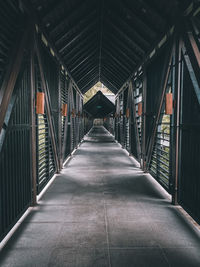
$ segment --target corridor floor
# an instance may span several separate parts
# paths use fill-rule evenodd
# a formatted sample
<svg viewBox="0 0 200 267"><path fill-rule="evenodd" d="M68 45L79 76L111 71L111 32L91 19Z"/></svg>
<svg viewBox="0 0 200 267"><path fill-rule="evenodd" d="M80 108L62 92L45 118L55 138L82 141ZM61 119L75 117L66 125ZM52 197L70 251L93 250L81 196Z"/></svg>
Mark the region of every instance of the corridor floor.
<svg viewBox="0 0 200 267"><path fill-rule="evenodd" d="M151 176L142 172L139 168L138 163L133 159L116 143L111 135L102 127L94 127L62 171L56 178L47 191L40 200L38 204L21 225L1 253L0 266L27 266L41 266L98 267L141 267L151 267L179 266L183 267L200 266L200 234L185 218L177 207L171 206L169 197Z"/></svg>

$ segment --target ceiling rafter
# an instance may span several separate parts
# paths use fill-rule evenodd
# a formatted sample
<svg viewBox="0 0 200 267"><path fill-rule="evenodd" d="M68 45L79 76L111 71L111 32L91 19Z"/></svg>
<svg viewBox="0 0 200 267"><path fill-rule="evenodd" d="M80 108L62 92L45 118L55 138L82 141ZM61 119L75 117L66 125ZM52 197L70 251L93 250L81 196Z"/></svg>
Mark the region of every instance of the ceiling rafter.
<svg viewBox="0 0 200 267"><path fill-rule="evenodd" d="M88 46L84 46L83 49L79 49L79 51L71 57L69 57L69 59L67 61L69 65L70 65L72 61L74 65L74 61L75 62L86 54L91 52L90 51L94 50L96 47L95 43L97 43L93 41L91 44L90 42Z"/></svg>
<svg viewBox="0 0 200 267"><path fill-rule="evenodd" d="M112 58L106 59L108 58L104 59L107 61L104 61L104 65L108 66L106 65L108 65L113 68L113 67L119 71L117 72L123 73L121 74L126 75L127 71L125 69L121 68L121 65L117 63L116 64L116 60L115 62Z"/></svg>
<svg viewBox="0 0 200 267"><path fill-rule="evenodd" d="M119 72L121 71L116 70L116 68L111 65L106 64L102 64L102 68L104 68L108 69L109 73L110 71L115 77L116 75L116 79L118 79L123 80L124 74L124 73Z"/></svg>
<svg viewBox="0 0 200 267"><path fill-rule="evenodd" d="M98 72L94 73L93 76L92 74L90 78L84 79L85 80L80 83L79 84L79 85L81 88L84 87L85 84L88 84L89 81L98 79Z"/></svg>
<svg viewBox="0 0 200 267"><path fill-rule="evenodd" d="M144 18L148 16L151 19L148 21L148 25L151 20L152 23L151 24L152 28L153 26L157 28L156 29L160 31L160 28L165 28L166 21L165 23L165 21L160 14L156 12L156 10L152 8L151 4L147 4L147 2L143 0L141 0L135 3L138 3L138 10L139 8L142 12L144 20L146 19ZM125 2L125 3L129 1L124 0L123 3ZM136 4L133 6L136 7ZM119 1L123 2L121 0ZM136 11L136 8L135 9Z"/></svg>
<svg viewBox="0 0 200 267"><path fill-rule="evenodd" d="M95 53L96 53L98 49L96 48L95 50L86 57L83 57L85 58L78 63L72 65L72 69L69 70L72 72L82 65L85 61L92 57L92 59Z"/></svg>
<svg viewBox="0 0 200 267"><path fill-rule="evenodd" d="M124 10L126 13L126 14L130 16L130 21L132 20L136 28L137 26L140 31L141 31L144 36L146 35L147 37L152 39L156 38L157 34L157 33L154 28L153 30L147 23L144 22L134 9L135 8L130 8L130 7L124 0L123 3L120 1L116 1L115 4L118 4L120 8Z"/></svg>
<svg viewBox="0 0 200 267"><path fill-rule="evenodd" d="M82 58L83 58L89 55L94 51L97 49L95 45L93 43L93 45L81 52L81 55L80 53L75 55L72 59L71 57L69 61L68 59L68 64L73 66L74 65L78 64Z"/></svg>
<svg viewBox="0 0 200 267"><path fill-rule="evenodd" d="M111 81L104 77L106 76L102 75L101 76L100 80L103 84L108 85L106 84L110 85L107 87L110 88L110 87L114 89L115 93L116 92L120 89L116 87Z"/></svg>
<svg viewBox="0 0 200 267"><path fill-rule="evenodd" d="M120 86L121 82L119 82L119 78L104 66L102 66L102 73L104 73L104 71L109 74L111 80L115 80L115 82L118 88Z"/></svg>
<svg viewBox="0 0 200 267"><path fill-rule="evenodd" d="M39 11L40 15L41 16L44 23L45 23L52 19L56 13L58 9L64 9L64 8L66 5L66 0L60 0L62 1L57 1L50 3L52 4L48 4L48 5L45 9L41 9L41 11Z"/></svg>
<svg viewBox="0 0 200 267"><path fill-rule="evenodd" d="M180 14L179 7L188 0L184 0L184 3L180 0L168 0L169 3L163 0L154 0L150 1L146 0L102 0L98 1L88 0L83 1L79 0L30 0L34 7L40 22L38 23L40 32L44 33L45 38L47 39L50 47L55 50L57 56L66 68L75 83L78 82L78 87L83 91L87 90L96 80L104 81L112 91L118 91L121 87L151 52L162 38L168 32L175 20L175 13ZM175 11L171 12L169 7L175 7ZM27 4L26 0L22 1ZM23 5L28 6L28 4Z"/></svg>
<svg viewBox="0 0 200 267"><path fill-rule="evenodd" d="M86 84L81 88L83 93L84 93L94 85L98 82L98 77L97 75L97 79L94 79L89 82ZM86 89L87 86L87 90L83 90Z"/></svg>
<svg viewBox="0 0 200 267"><path fill-rule="evenodd" d="M84 75L91 69L95 67L98 67L98 59L96 59L96 61L89 62L86 67L79 70L79 71L74 74L75 79L77 80L79 79Z"/></svg>
<svg viewBox="0 0 200 267"><path fill-rule="evenodd" d="M102 42L103 28L103 24L104 10L103 11L104 4L104 0L101 0L100 3L100 37L99 52L99 78L100 80L101 70L101 65L102 49Z"/></svg>
<svg viewBox="0 0 200 267"><path fill-rule="evenodd" d="M126 34L124 32L121 28L120 30L120 27L115 25L113 22L113 20L112 22L110 17L105 19L108 21L108 22L116 32L122 36L123 36L124 39L131 44L131 46L135 48L137 52L141 54L142 56L145 52L145 50L143 49L134 41Z"/></svg>
<svg viewBox="0 0 200 267"><path fill-rule="evenodd" d="M123 65L121 61L120 63L120 60L117 59L116 56L113 55L113 51L112 53L109 51L105 49L102 49L104 53L111 57L112 59L120 65L121 65L122 68L130 73L130 69L128 69L128 67Z"/></svg>
<svg viewBox="0 0 200 267"><path fill-rule="evenodd" d="M104 46L103 49L104 53L106 51L108 54L109 52L111 57L111 55L115 57L115 59L117 59L121 65L122 65L128 69L130 68L130 69L134 66L128 62L122 57L120 57L119 53L115 50L108 46Z"/></svg>
<svg viewBox="0 0 200 267"><path fill-rule="evenodd" d="M73 43L76 41L85 34L96 24L97 20L94 20L92 23L87 25L88 26L83 29L70 40L59 49L59 52L62 53Z"/></svg>
<svg viewBox="0 0 200 267"><path fill-rule="evenodd" d="M87 62L84 62L81 64L85 63L85 67L89 65L90 63L97 62L98 58L98 56L96 57L92 57L89 59L87 59ZM75 75L76 76L78 72L79 74L82 69L85 70L83 66L80 68L80 65L79 68L74 71L73 70L73 75Z"/></svg>
<svg viewBox="0 0 200 267"><path fill-rule="evenodd" d="M51 23L49 29L50 34L52 34L58 30L58 29L64 25L74 17L79 15L82 11L82 10L87 9L87 3L91 2L89 1L91 0L85 0L87 1L83 1L80 5L80 3L77 3L72 10L69 10L69 12L63 14L63 16L57 16L55 17L59 19L57 20L56 21L54 16L51 16L55 23L51 25ZM55 11L57 10L56 8ZM66 3L66 0L65 1Z"/></svg>
<svg viewBox="0 0 200 267"><path fill-rule="evenodd" d="M120 85L115 79L111 78L110 77L107 71L103 68L102 69L102 73L101 77L105 77L103 78L108 80L107 81L111 82L113 85L114 86L116 87L114 88L119 88ZM108 78L109 76L109 80Z"/></svg>
<svg viewBox="0 0 200 267"><path fill-rule="evenodd" d="M59 37L54 38L56 45L58 45L64 41L62 40L67 40L73 33L77 32L81 29L84 29L88 24L91 21L96 18L95 14L97 13L95 9L91 14L87 16L87 14L81 21L81 18L78 22L74 27L70 27L70 29L63 29L63 30L59 35Z"/></svg>
<svg viewBox="0 0 200 267"><path fill-rule="evenodd" d="M104 47L109 47L107 46L111 47L111 48L116 50L118 54L121 54L125 59L131 63L131 65L136 65L136 62L134 61L128 56L120 49L113 44L114 43L109 41L112 41L108 38L110 37L104 36L106 40L105 44L106 43L107 45L105 46L104 44Z"/></svg>
<svg viewBox="0 0 200 267"><path fill-rule="evenodd" d="M106 11L108 14L109 18L112 18L116 25L121 26L122 24L127 33L128 31L129 33L129 34L134 40L138 40L136 41L135 41L138 46L141 46L142 43L143 49L144 49L148 48L150 44L149 45L149 41L145 40L147 39L143 37L142 38L141 33L139 33L131 26L130 25L125 18L122 18L119 13L120 12L116 13L116 9L114 8L111 10L113 11L108 13L108 10Z"/></svg>
<svg viewBox="0 0 200 267"><path fill-rule="evenodd" d="M81 81L87 76L94 73L95 72L97 72L98 66L96 66L93 68L85 74L78 80L77 81L76 80L77 84Z"/></svg>
<svg viewBox="0 0 200 267"><path fill-rule="evenodd" d="M65 46L61 46L61 48L59 50L60 53L62 53L73 43L82 37L95 25L97 21L96 20L94 21L86 27L80 32L73 37L73 38L69 40L64 44L63 45Z"/></svg>
<svg viewBox="0 0 200 267"><path fill-rule="evenodd" d="M72 49L69 50L71 51L66 51L67 49L65 51L66 54L63 54L63 58L64 60L69 58L71 55L75 55L77 50L80 51L81 49L80 47L84 48L86 46L90 44L90 42L92 39L96 41L94 37L95 37L96 33L97 32L93 32L93 31L87 35L81 42L76 42L78 43L74 44Z"/></svg>
<svg viewBox="0 0 200 267"><path fill-rule="evenodd" d="M136 62L140 60L140 57L134 53L134 50L129 47L127 43L123 42L120 38L115 36L114 33L109 33L109 36L112 41L112 42L116 43L118 48L121 49L123 48L126 52L127 50L127 54L128 56L132 55L131 56ZM105 36L107 35L106 33Z"/></svg>
<svg viewBox="0 0 200 267"><path fill-rule="evenodd" d="M110 70L111 71L113 71L111 72L117 76L122 80L124 79L123 76L124 78L124 73L120 72L119 70L114 67L113 67L112 63L110 66L110 64L106 64L103 62L102 61L102 66L104 66Z"/></svg>

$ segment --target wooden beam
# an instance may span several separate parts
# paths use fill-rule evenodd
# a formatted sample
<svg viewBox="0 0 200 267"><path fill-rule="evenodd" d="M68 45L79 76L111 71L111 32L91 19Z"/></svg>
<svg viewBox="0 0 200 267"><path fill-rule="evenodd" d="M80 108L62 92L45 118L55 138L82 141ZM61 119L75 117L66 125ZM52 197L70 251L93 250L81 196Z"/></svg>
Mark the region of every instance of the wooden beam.
<svg viewBox="0 0 200 267"><path fill-rule="evenodd" d="M126 60L124 61L129 61L129 64L134 67L136 66L136 62L119 48L119 47L114 45L113 42L109 42L111 41L110 37L107 36L106 39L106 46L107 48L111 48L112 50L116 50L118 54L121 54L121 58L123 58Z"/></svg>
<svg viewBox="0 0 200 267"><path fill-rule="evenodd" d="M119 13L118 11L116 14L116 10L111 7L110 6L110 11L112 10L112 12L109 12L108 13L109 18L112 18L114 24L118 27L119 27L123 26L126 31L125 35L129 34L133 40L135 40L136 45L140 47L142 44L142 46L144 49L149 47L150 45L148 41L146 41L139 31L137 31L127 22L126 18L122 18Z"/></svg>
<svg viewBox="0 0 200 267"><path fill-rule="evenodd" d="M114 74L118 76L119 79L124 81L124 74L126 74L120 71L120 70L116 68L116 65L108 64L108 61L104 60L106 61L102 61L102 67L104 67L104 66L108 69Z"/></svg>
<svg viewBox="0 0 200 267"><path fill-rule="evenodd" d="M167 85L169 77L172 59L173 54L174 50L174 43L172 48L171 45L167 55L166 56L164 67L163 76L161 82L161 86L160 90L162 90L162 94L160 100L160 102L157 114L154 122L153 129L151 137L148 148L147 149L147 158L146 162L145 171L148 171L152 153L155 140L156 136L157 129L157 125L158 125L162 109L163 102L165 98L166 88L167 90Z"/></svg>
<svg viewBox="0 0 200 267"><path fill-rule="evenodd" d="M172 175L171 179L172 189L171 187L172 193L172 204L177 205L178 203L178 189L179 167L179 160L180 160L179 156L180 134L180 110L182 79L182 59L181 50L182 42L180 39L180 32L176 32L175 49L174 68L174 76L175 76L173 92L174 96L175 106L174 105L173 123L174 127L172 127L171 144L171 164L172 172L171 170Z"/></svg>
<svg viewBox="0 0 200 267"><path fill-rule="evenodd" d="M62 106L61 99L61 74L62 76L61 71L61 66L59 66L58 71L58 78L59 76L58 81L58 139L59 155L58 159L59 157L59 170L63 169L62 168L63 163L62 158L62 121L61 104ZM67 115L68 117L68 114Z"/></svg>
<svg viewBox="0 0 200 267"><path fill-rule="evenodd" d="M104 10L104 0L100 1L100 36L99 40L100 38L99 51L99 62L98 67L99 71L98 72L99 78L100 80L101 72L101 67L102 53L102 49L103 43L102 45L103 35L103 24L104 12L103 8Z"/></svg>
<svg viewBox="0 0 200 267"><path fill-rule="evenodd" d="M136 62L141 61L141 58L137 55L136 55L134 51L127 43L123 42L123 40L121 40L119 36L117 36L113 33L109 33L109 35L107 36L109 40L113 42L118 45L116 46L120 49L118 50L122 50L123 47L123 51L126 51L128 56L132 58L131 59L135 61ZM113 39L115 40L112 40Z"/></svg>
<svg viewBox="0 0 200 267"><path fill-rule="evenodd" d="M94 54L97 53L97 47L90 55L86 57L82 60L81 61L80 63L76 65L73 69L69 70L73 73L77 68L81 68L80 67L85 61L89 60L90 61L96 59L96 57L94 57Z"/></svg>
<svg viewBox="0 0 200 267"><path fill-rule="evenodd" d="M94 68L98 66L98 63L96 59L96 61L91 63L92 64L87 64L87 68L86 66L83 70L83 67L82 69L78 71L79 72L75 74L76 81L77 80L79 79L89 71Z"/></svg>
<svg viewBox="0 0 200 267"><path fill-rule="evenodd" d="M142 153L141 158L142 156L142 169L145 170L146 160L146 118L146 111L147 93L147 79L146 70L146 66L144 66L143 71L143 90L142 94L143 98L143 106L142 123L142 147L141 149Z"/></svg>
<svg viewBox="0 0 200 267"><path fill-rule="evenodd" d="M116 86L117 85L115 85L110 81L107 79L106 78L102 73L101 76L101 81L104 83L107 83L111 85L115 90L116 92L118 90ZM103 82L103 81L104 81L105 82Z"/></svg>
<svg viewBox="0 0 200 267"><path fill-rule="evenodd" d="M182 50L184 54L184 57L189 73L194 89L198 100L199 105L200 103L200 84L198 80L198 77L195 72L195 68L193 68L190 57L187 55L187 51L184 44L183 43Z"/></svg>
<svg viewBox="0 0 200 267"><path fill-rule="evenodd" d="M90 46L90 49L83 52L82 53L78 58L77 57L75 61L75 59L70 63L68 64L72 67L71 68L75 67L80 63L83 58L84 60L84 58L89 56L90 58L90 55L94 53L96 50L97 52L97 50L96 46L92 46L91 48Z"/></svg>
<svg viewBox="0 0 200 267"><path fill-rule="evenodd" d="M72 82L70 81L68 85L67 94L68 95L67 98L67 115L65 121L64 130L64 134L62 147L61 152L61 164L63 164L64 157L65 153L65 150L67 146L66 141L67 143L68 124L70 120L71 115L70 112L71 107L70 106L71 104L70 97L72 86ZM71 125L70 126L71 128Z"/></svg>
<svg viewBox="0 0 200 267"><path fill-rule="evenodd" d="M79 11L81 11L87 7L87 3L91 1L89 0L84 0L86 1L77 4L72 11L70 9L70 12L68 14L64 13L64 17L59 17L59 21L56 21L54 26L50 25L50 35L52 35L56 33L61 28L73 18L77 16L78 14L82 14L83 13ZM53 20L55 20L55 16L54 18L53 14L50 14L50 18L51 17L53 16ZM66 0L64 0L65 3L63 4L66 4ZM54 9L53 12L55 12Z"/></svg>
<svg viewBox="0 0 200 267"><path fill-rule="evenodd" d="M149 38L153 39L156 38L157 33L155 29L151 29L153 28L146 22L144 22L144 21L140 15L139 15L135 9L131 7L130 3L124 0L119 0L121 1L118 1L125 11L131 16L131 20L133 21L134 25L138 26L136 27L142 29L142 31L141 31L143 35L145 34ZM134 5L133 6L134 8Z"/></svg>
<svg viewBox="0 0 200 267"><path fill-rule="evenodd" d="M93 43L88 42L82 49L80 47L79 49L76 53L69 58L67 60L68 65L70 65L72 61L73 65L75 61L84 55L96 48L96 41L91 42Z"/></svg>
<svg viewBox="0 0 200 267"><path fill-rule="evenodd" d="M110 57L108 59L107 55L105 58L104 56L104 61L102 61L102 65L104 65L108 67L115 73L116 73L120 76L124 77L128 76L127 73L128 72L121 68L121 65L115 63L117 62L115 61Z"/></svg>
<svg viewBox="0 0 200 267"><path fill-rule="evenodd" d="M107 73L109 76L109 80L113 80L117 87L121 86L119 85L121 84L118 76L115 76L117 75L112 73L114 72L112 72L106 67L104 66L106 65L102 66L102 74L105 73Z"/></svg>
<svg viewBox="0 0 200 267"><path fill-rule="evenodd" d="M64 68L70 78L73 82L76 89L81 95L81 92L78 87L73 78L68 70L65 63L62 58L59 54L56 47L55 46L52 41L47 34L45 29L41 21L37 15L31 3L27 1L23 0L21 0L24 8L31 19L33 24L37 24L38 25L38 29L45 37L48 42L48 43L54 52L55 53L55 57L58 61Z"/></svg>
<svg viewBox="0 0 200 267"><path fill-rule="evenodd" d="M96 83L98 79L98 74L96 80L94 76L93 80L88 81L82 88L83 92L85 92L84 89L84 88L90 84L90 83L94 84L93 83L95 84ZM94 83L94 81L95 81L95 82ZM92 87L92 86L91 85L91 87Z"/></svg>
<svg viewBox="0 0 200 267"><path fill-rule="evenodd" d="M77 79L77 84L81 81L87 76L90 74L93 74L93 71L96 71L97 67L96 65L95 67L93 67L90 71L85 74L78 80Z"/></svg>
<svg viewBox="0 0 200 267"><path fill-rule="evenodd" d="M1 89L2 95L2 99L0 107L0 133L1 133L9 103L10 103L11 97L19 74L23 59L24 54L24 50L28 48L27 44L30 43L28 39L30 30L29 24L23 33L23 34L20 41L16 43L16 49L14 53L11 56L7 71L4 77L4 81L3 81Z"/></svg>
<svg viewBox="0 0 200 267"><path fill-rule="evenodd" d="M30 82L31 88L30 93L30 97L31 117L31 166L32 188L32 206L35 206L37 203L37 166L36 161L37 163L36 156L36 125L35 108L36 104L35 97L35 58L34 42L35 36L34 36L30 39L32 39L32 43L30 57ZM33 35L35 35L34 32L35 31L32 31Z"/></svg>
<svg viewBox="0 0 200 267"><path fill-rule="evenodd" d="M72 50L71 48L69 52L68 50L66 54L64 53L62 57L64 61L67 61L68 63L68 59L71 59L71 54L72 56L78 52L83 50L86 47L90 46L90 40L94 40L94 42L96 42L95 39L96 38L95 34L97 33L94 32L92 32L88 34L81 43L81 45L80 47L80 43L74 44Z"/></svg>
<svg viewBox="0 0 200 267"><path fill-rule="evenodd" d="M83 28L82 31L75 35L71 40L67 41L67 43L59 49L59 52L62 53L73 43L76 41L90 30L88 29L92 29L90 28L92 27L97 23L97 19L95 19L92 23L88 24L86 28L85 26L84 30Z"/></svg>
<svg viewBox="0 0 200 267"><path fill-rule="evenodd" d="M130 106L132 109L132 114L131 114L133 117L133 126L135 130L136 142L137 148L136 146L138 158L140 162L141 165L141 149L139 137L138 124L137 126L136 115L137 117L136 112L135 101L134 94L134 90L132 81L130 81L129 86L130 95L130 99L131 101Z"/></svg>
<svg viewBox="0 0 200 267"><path fill-rule="evenodd" d="M50 134L51 136L52 146L54 154L56 169L57 172L59 172L59 164L57 148L55 139L55 135L52 121L52 117L51 113L49 100L48 95L49 95L48 92L47 84L46 83L44 70L41 56L39 46L38 41L39 40L35 39L35 43L36 53L38 61L40 73L43 89L43 90L45 94L45 99L47 115L48 119Z"/></svg>
<svg viewBox="0 0 200 267"><path fill-rule="evenodd" d="M197 97L197 98L200 105L200 52L198 46L192 33L193 32L188 31L187 34L183 34L183 40L181 48L182 49L185 61L191 80Z"/></svg>
<svg viewBox="0 0 200 267"><path fill-rule="evenodd" d="M89 75L91 76L86 78L80 83L79 84L80 87L89 81L92 81L94 78L95 80L98 72L99 71L95 70L96 71Z"/></svg>
<svg viewBox="0 0 200 267"><path fill-rule="evenodd" d="M126 71L129 73L132 71L126 67L128 66L125 66L121 63L123 62L119 62L121 61L117 59L115 55L113 55L113 53L105 49L102 49L104 52L105 53L109 56L117 63Z"/></svg>
<svg viewBox="0 0 200 267"><path fill-rule="evenodd" d="M124 40L126 40L129 44L130 42L131 46L135 47L136 51L137 51L142 55L144 55L145 51L134 41L117 26L112 22L110 18L107 18L108 23L111 25L114 30L122 36L123 36Z"/></svg>
<svg viewBox="0 0 200 267"><path fill-rule="evenodd" d="M87 16L85 13L84 16L81 18L83 19L79 18L78 22L79 23L67 30L66 27L59 35L59 37L55 37L55 44L58 45L63 42L63 38L65 40L71 36L74 32L79 32L80 30L85 28L88 24L89 23L95 19L94 15L96 15L96 10L94 10ZM58 30L55 32L58 33Z"/></svg>

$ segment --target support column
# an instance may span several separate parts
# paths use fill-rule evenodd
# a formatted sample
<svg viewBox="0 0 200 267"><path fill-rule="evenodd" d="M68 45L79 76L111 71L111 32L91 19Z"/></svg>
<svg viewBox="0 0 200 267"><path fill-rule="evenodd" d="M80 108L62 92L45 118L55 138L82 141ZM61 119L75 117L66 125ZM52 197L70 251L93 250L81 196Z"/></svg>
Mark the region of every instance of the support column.
<svg viewBox="0 0 200 267"><path fill-rule="evenodd" d="M58 78L59 76L58 81L58 146L59 150L58 152L59 168L59 172L62 168L63 161L62 158L62 119L61 108L62 110L61 103L61 70L59 65L58 70Z"/></svg>
<svg viewBox="0 0 200 267"><path fill-rule="evenodd" d="M36 160L36 127L35 108L35 69L34 62L35 64L34 55L34 46L33 44L31 48L30 63L30 68L31 88L30 98L31 114L31 161L32 167L31 165L32 183L32 206L35 206L37 203L37 174L36 169L37 171ZM33 38L35 38L35 33L34 36Z"/></svg>
<svg viewBox="0 0 200 267"><path fill-rule="evenodd" d="M45 92L45 97L46 109L49 125L50 132L52 144L53 151L54 153L56 169L56 172L59 173L59 162L55 137L54 129L52 121L52 117L50 107L48 96L48 89L46 83L45 77L45 73L43 67L42 60L41 56L40 51L38 40L35 40L35 45L36 53L38 61L40 73L43 88L44 94Z"/></svg>
<svg viewBox="0 0 200 267"><path fill-rule="evenodd" d="M179 153L179 143L180 127L179 129L180 123L180 98L182 82L182 72L181 51L181 41L179 35L176 36L175 45L175 72L174 93L174 108L173 125L172 140L171 144L172 152L172 163L171 161L172 167L172 204L177 205L178 203L178 188L179 166L179 162L180 158Z"/></svg>
<svg viewBox="0 0 200 267"><path fill-rule="evenodd" d="M146 161L146 98L147 82L146 71L146 67L144 67L143 72L143 103L142 103L143 105L142 110L143 108L142 117L142 145L141 149L142 151L141 155L142 163L142 170L145 171Z"/></svg>

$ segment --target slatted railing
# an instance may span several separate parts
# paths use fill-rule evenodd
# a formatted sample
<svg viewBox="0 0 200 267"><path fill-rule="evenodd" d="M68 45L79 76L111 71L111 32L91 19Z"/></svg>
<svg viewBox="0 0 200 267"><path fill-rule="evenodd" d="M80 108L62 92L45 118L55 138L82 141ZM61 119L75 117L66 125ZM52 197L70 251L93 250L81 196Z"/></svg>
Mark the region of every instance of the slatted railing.
<svg viewBox="0 0 200 267"><path fill-rule="evenodd" d="M156 138L153 150L153 152L150 164L150 173L161 183L163 187L169 191L170 187L170 135L170 115L168 115L162 114L162 120L157 127L157 131Z"/></svg>

